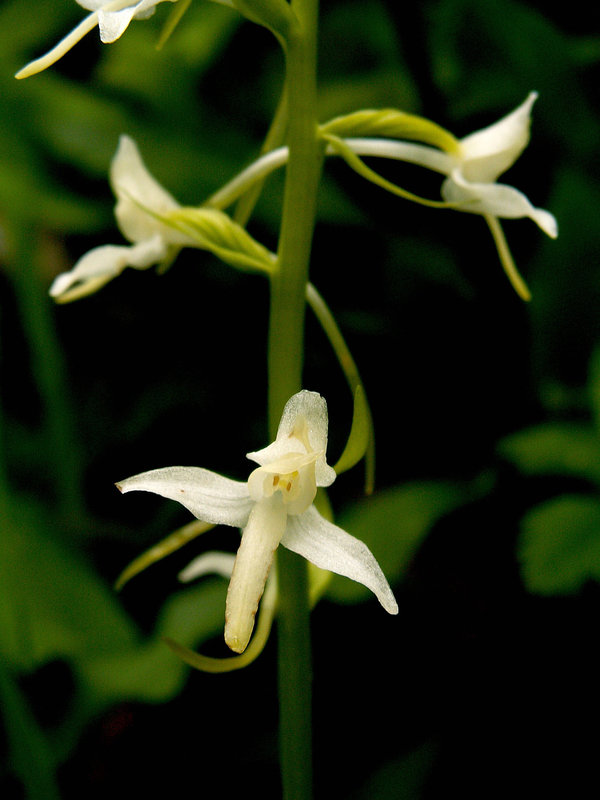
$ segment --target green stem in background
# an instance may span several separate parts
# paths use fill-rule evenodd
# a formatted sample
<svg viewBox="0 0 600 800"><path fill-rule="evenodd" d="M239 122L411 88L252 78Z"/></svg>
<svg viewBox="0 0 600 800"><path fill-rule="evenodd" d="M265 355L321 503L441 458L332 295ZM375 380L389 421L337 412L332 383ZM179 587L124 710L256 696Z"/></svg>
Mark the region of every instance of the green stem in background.
<svg viewBox="0 0 600 800"><path fill-rule="evenodd" d="M0 520L6 520L8 517L8 506L9 500L8 479L4 455L6 452L6 448L4 418L4 411L2 403L2 392L0 391ZM2 354L1 349L3 342L0 338L0 369L2 366ZM0 370L0 390L1 390L3 376ZM2 309L0 306L0 324L2 320ZM3 531L0 531L1 536Z"/></svg>
<svg viewBox="0 0 600 800"><path fill-rule="evenodd" d="M350 389L354 398L357 387L362 388L362 381L356 363L353 358L333 315L320 294L312 284L308 283L306 289L306 299L324 331L337 357ZM375 450L374 429L371 411L365 397L365 408L368 418L369 437L365 457L365 493L370 494L374 491L375 469Z"/></svg>
<svg viewBox="0 0 600 800"><path fill-rule="evenodd" d="M261 148L260 154L265 155L276 148L284 141L287 122L287 90L284 84L275 114L266 137ZM237 202L233 218L241 227L246 225L263 190L264 178L255 182L252 186Z"/></svg>
<svg viewBox="0 0 600 800"><path fill-rule="evenodd" d="M21 780L25 789L28 800L60 800L60 793L55 776L55 764L47 741L28 705L15 677L11 673L8 665L2 660L0 664L0 700L3 712L3 719L9 751L9 760L11 769Z"/></svg>
<svg viewBox="0 0 600 800"><path fill-rule="evenodd" d="M81 517L83 506L81 495L79 448L73 430L74 415L66 390L65 370L51 314L51 306L37 270L40 259L41 238L17 223L13 226L16 258L13 282L22 323L29 344L32 370L37 390L42 400L48 460L47 466L55 483L59 513L66 517L76 519Z"/></svg>
<svg viewBox="0 0 600 800"><path fill-rule="evenodd" d="M275 439L281 412L288 399L302 388L302 378L306 292L318 189L323 159L323 143L319 140L316 101L318 0L292 0L291 9L297 20L290 30L286 45L286 78L288 113L287 143L289 148L289 159L287 164L277 262L271 277L271 296L268 351L268 399L270 438ZM284 548L279 548L277 559L279 586L278 631L278 676L280 711L280 752L284 800L308 800L312 795L312 677L307 566L305 561Z"/></svg>
<svg viewBox="0 0 600 800"><path fill-rule="evenodd" d="M55 767L46 738L30 710L16 678L12 673L9 661L3 657L0 661L0 707L2 711L2 721L8 748L10 768L21 780L28 798L32 800L61 800L55 777ZM0 395L0 534L10 550L11 546L9 536L20 535L20 530L13 517L5 458L5 433L3 408ZM12 638L14 620L18 618L18 612L11 607L13 598L4 595L1 599L0 624L5 641ZM0 585L4 588L7 584L5 572L10 566L3 558L0 564ZM4 376L0 372L0 388Z"/></svg>

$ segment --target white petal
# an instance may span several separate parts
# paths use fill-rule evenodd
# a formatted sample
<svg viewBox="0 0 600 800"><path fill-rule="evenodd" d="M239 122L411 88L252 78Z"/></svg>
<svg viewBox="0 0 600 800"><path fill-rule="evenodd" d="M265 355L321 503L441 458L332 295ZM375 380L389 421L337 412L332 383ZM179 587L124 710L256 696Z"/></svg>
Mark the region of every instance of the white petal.
<svg viewBox="0 0 600 800"><path fill-rule="evenodd" d="M526 99L519 107L499 121L462 139L460 143L462 153L463 173L469 181L493 182L515 162L529 141L531 110L537 96L537 92L531 92Z"/></svg>
<svg viewBox="0 0 600 800"><path fill-rule="evenodd" d="M133 242L141 241L159 233L167 242L175 244L189 244L189 238L160 222L154 214L165 214L180 207L177 201L158 183L145 166L135 143L129 136L122 135L110 168L110 182L118 201L115 210L115 215L120 228L125 237ZM150 209L153 214L149 213L143 209Z"/></svg>
<svg viewBox="0 0 600 800"><path fill-rule="evenodd" d="M285 530L288 516L280 497L276 496L255 504L242 535L242 540L236 558L226 600L225 641L229 648L238 653L243 652L248 644L254 625L255 617L275 551Z"/></svg>
<svg viewBox="0 0 600 800"><path fill-rule="evenodd" d="M134 476L118 483L117 487L124 493L136 490L151 492L179 502L198 518L206 522L241 527L245 527L253 503L249 496L246 482L235 481L201 468L177 466L153 470Z"/></svg>
<svg viewBox="0 0 600 800"><path fill-rule="evenodd" d="M328 434L328 415L326 400L316 392L303 390L291 397L285 405L279 425L275 442L259 451L248 453L247 457L262 466L280 459L289 453L316 452L323 453L316 463L316 481L318 486L329 486L336 479L335 471L325 462Z"/></svg>
<svg viewBox="0 0 600 800"><path fill-rule="evenodd" d="M100 38L103 43L111 43L118 39L124 32L133 18L142 19L150 17L155 12L155 6L162 0L141 0L137 3L124 1L120 2L104 2L99 4L96 0L87 0L83 2L77 1L85 7L99 8L99 20Z"/></svg>
<svg viewBox="0 0 600 800"><path fill-rule="evenodd" d="M297 553L319 567L347 577L364 585L374 593L385 610L392 614L398 613L398 606L384 574L368 547L362 542L323 518L314 506L301 515L288 517L288 525L280 544Z"/></svg>
<svg viewBox="0 0 600 800"><path fill-rule="evenodd" d="M549 212L543 209L534 207L525 195L513 187L502 184L475 183L467 182L463 179L459 172L455 172L442 185L442 195L448 202L465 204L459 206L457 210L473 213L489 215L500 218L518 218L529 217L548 235L555 239L558 234L558 227L555 217Z"/></svg>
<svg viewBox="0 0 600 800"><path fill-rule="evenodd" d="M216 551L211 551L202 554L196 558L181 571L178 575L178 579L182 582L188 582L200 577L211 574L215 574L227 579L231 578L235 557L232 553L228 553Z"/></svg>
<svg viewBox="0 0 600 800"><path fill-rule="evenodd" d="M50 296L65 302L93 293L119 274L128 266L144 269L164 259L167 253L166 245L158 235L151 239L132 246L105 245L93 249L83 256L70 271L57 276L50 288Z"/></svg>
<svg viewBox="0 0 600 800"><path fill-rule="evenodd" d="M96 26L98 21L96 12L93 12L87 16L68 34L64 37L49 51L40 57L30 62L17 72L15 76L18 79L22 79L38 73L44 70L56 62L88 33Z"/></svg>
<svg viewBox="0 0 600 800"><path fill-rule="evenodd" d="M117 40L122 35L129 25L135 14L135 6L130 6L119 11L105 11L101 8L98 12L98 22L101 42L105 43L111 43Z"/></svg>
<svg viewBox="0 0 600 800"><path fill-rule="evenodd" d="M75 0L79 5L85 9L92 11L95 11L101 8L107 4L107 0Z"/></svg>

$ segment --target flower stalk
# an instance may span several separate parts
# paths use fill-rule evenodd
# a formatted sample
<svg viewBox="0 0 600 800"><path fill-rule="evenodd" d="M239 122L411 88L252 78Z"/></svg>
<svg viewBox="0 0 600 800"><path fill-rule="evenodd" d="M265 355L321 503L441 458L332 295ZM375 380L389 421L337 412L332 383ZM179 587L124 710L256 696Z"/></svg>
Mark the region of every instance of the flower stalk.
<svg viewBox="0 0 600 800"><path fill-rule="evenodd" d="M324 152L316 115L318 0L292 0L291 9L298 21L290 31L286 49L286 76L288 115L287 145L289 149L277 262L271 278L271 290L268 349L268 400L270 436L274 437L281 412L287 399L301 389L302 379L305 303L318 189ZM280 710L280 753L284 800L308 800L312 795L312 677L307 564L295 554L279 548L277 559L280 605L278 611L278 678Z"/></svg>

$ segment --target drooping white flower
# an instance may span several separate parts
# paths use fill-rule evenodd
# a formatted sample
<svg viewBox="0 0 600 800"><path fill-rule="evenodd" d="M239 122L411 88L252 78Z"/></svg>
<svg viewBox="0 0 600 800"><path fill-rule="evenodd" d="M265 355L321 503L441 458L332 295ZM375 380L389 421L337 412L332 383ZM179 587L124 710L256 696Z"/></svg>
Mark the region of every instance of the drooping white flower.
<svg viewBox="0 0 600 800"><path fill-rule="evenodd" d="M92 293L118 275L128 266L138 269L145 269L166 259L171 247L180 247L195 243L188 236L161 222L158 217L180 207L176 200L154 179L145 166L134 141L124 134L120 139L117 151L111 163L110 182L116 198L115 215L121 232L133 244L129 245L104 245L93 249L83 256L70 271L58 275L50 289L50 295L60 302L67 302Z"/></svg>
<svg viewBox="0 0 600 800"><path fill-rule="evenodd" d="M446 176L441 188L442 198L458 210L495 218L516 218L529 217L548 235L555 239L558 231L555 217L546 210L534 207L525 195L513 187L496 182L499 176L512 166L529 142L532 107L538 95L532 91L523 103L512 112L497 122L481 130L455 141L455 147L446 151L428 145L388 138L353 136L351 130L346 134L338 120L334 120L343 137L342 146L356 156L369 156L395 159L420 165ZM329 151L344 156L344 149L330 144ZM325 132L331 127L330 123L322 127ZM371 180L378 177L373 173Z"/></svg>
<svg viewBox="0 0 600 800"><path fill-rule="evenodd" d="M516 218L529 217L550 237L555 238L558 233L556 219L550 212L533 206L526 196L512 186L496 183L499 176L512 166L529 142L532 106L537 98L537 92L531 92L523 103L512 112L497 122L460 140L459 155L442 187L442 195L448 202L460 204L459 210L501 218Z"/></svg>
<svg viewBox="0 0 600 800"><path fill-rule="evenodd" d="M153 470L127 479L116 484L123 493L135 490L147 491L178 501L199 519L210 523L230 525L243 530L229 586L226 605L225 641L232 651L240 653L246 648L252 632L255 616L275 551L280 544L302 556L317 566L360 582L372 590L386 611L396 615L398 608L391 590L376 560L365 544L322 517L313 504L318 488L329 486L335 479L336 473L326 462L328 419L326 402L319 394L304 390L293 396L285 406L275 441L265 449L246 454L259 465L245 482L235 481L201 468L175 467Z"/></svg>
<svg viewBox="0 0 600 800"><path fill-rule="evenodd" d="M28 77L42 71L56 62L89 32L98 25L102 43L111 43L117 40L125 31L133 19L144 19L149 17L154 13L156 5L165 0L109 0L76 0L79 5L92 12L85 18L51 50L43 56L30 62L17 73L15 77L20 79ZM173 3L177 0L168 0Z"/></svg>

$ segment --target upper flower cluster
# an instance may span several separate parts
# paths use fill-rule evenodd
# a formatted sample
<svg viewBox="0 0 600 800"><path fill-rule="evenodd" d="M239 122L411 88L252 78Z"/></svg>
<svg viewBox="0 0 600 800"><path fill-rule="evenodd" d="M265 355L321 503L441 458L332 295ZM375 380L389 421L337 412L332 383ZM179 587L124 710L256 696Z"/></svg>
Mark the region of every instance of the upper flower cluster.
<svg viewBox="0 0 600 800"><path fill-rule="evenodd" d="M337 476L326 460L328 417L325 400L317 393L304 390L293 396L284 407L275 442L262 450L248 453L247 457L258 464L245 482L235 481L201 468L189 467L172 467L154 470L129 478L116 484L123 493L135 490L147 491L178 501L202 521L239 527L243 530L230 581L226 604L225 640L230 649L239 654L244 651L250 639L259 602L263 592L275 550L280 544L302 556L317 566L360 582L372 590L386 611L396 615L398 607L387 581L374 557L365 544L324 518L313 504L318 488L330 486Z"/></svg>

